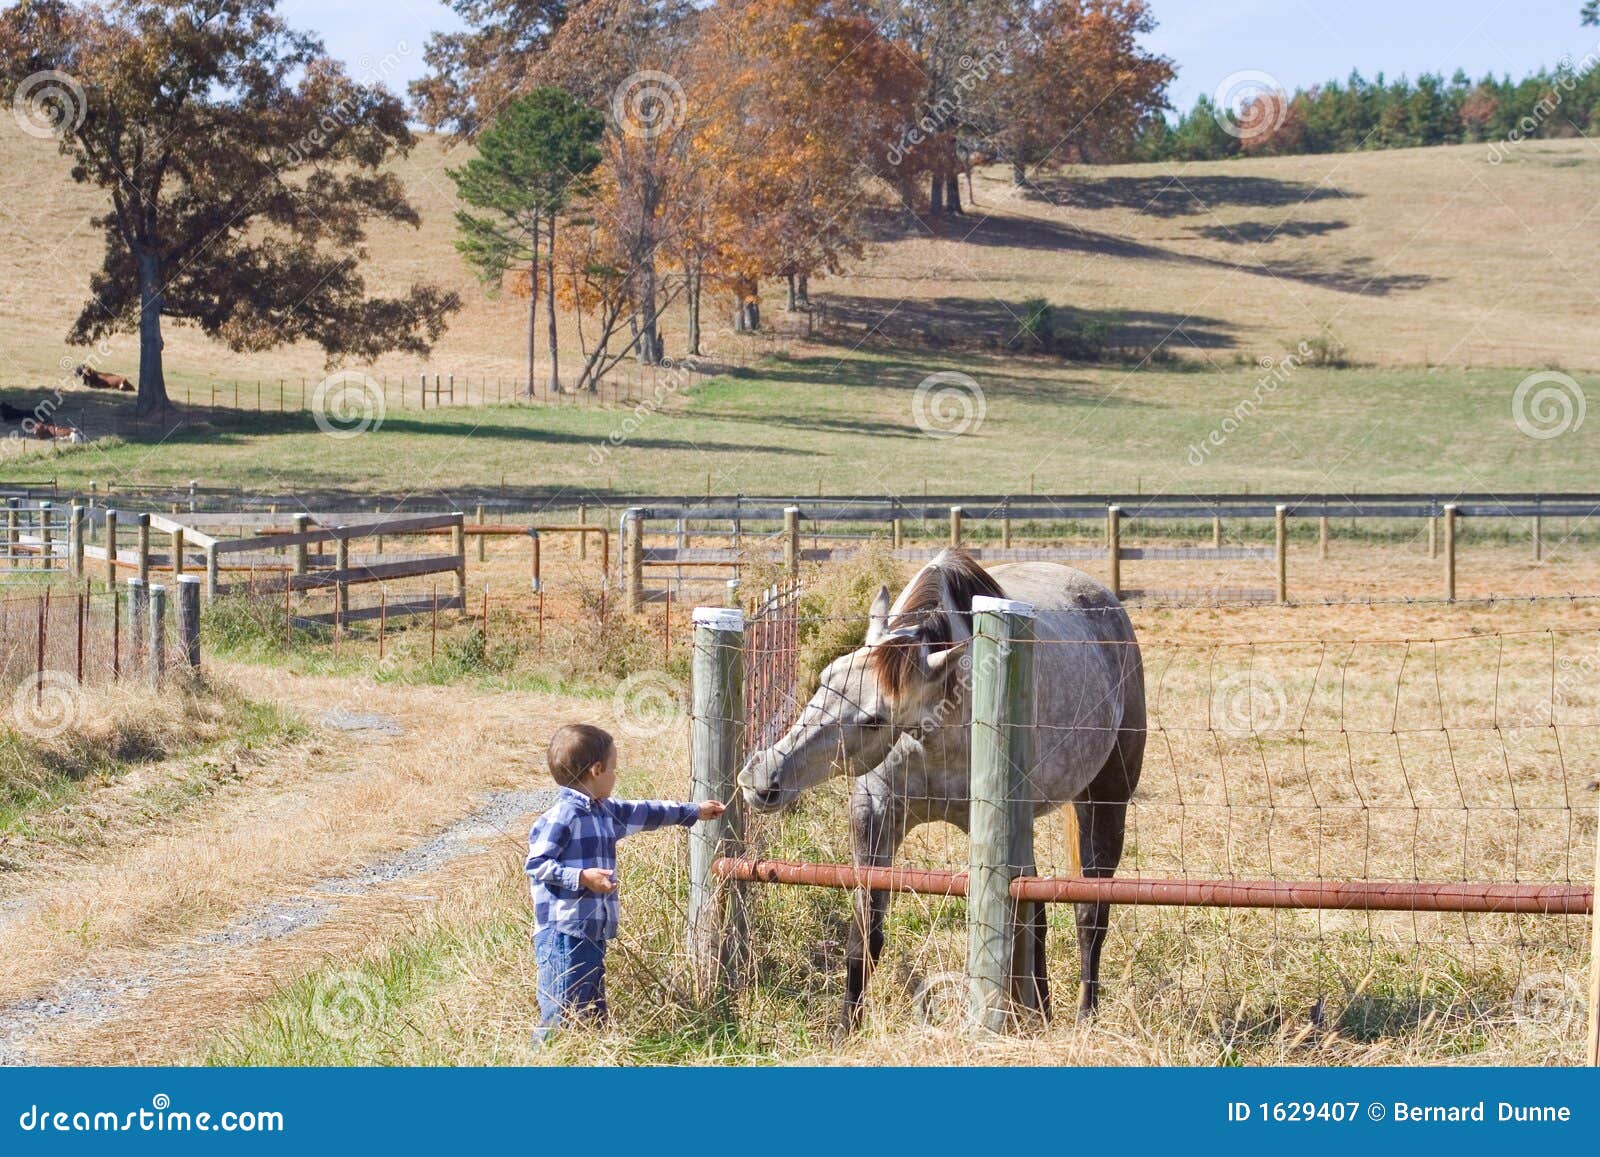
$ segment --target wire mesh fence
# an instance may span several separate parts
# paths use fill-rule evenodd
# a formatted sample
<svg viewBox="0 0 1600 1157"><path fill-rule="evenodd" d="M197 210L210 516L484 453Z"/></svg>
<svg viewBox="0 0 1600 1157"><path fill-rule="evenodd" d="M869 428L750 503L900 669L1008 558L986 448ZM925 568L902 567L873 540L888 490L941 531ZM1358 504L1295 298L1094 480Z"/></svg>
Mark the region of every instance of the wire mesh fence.
<svg viewBox="0 0 1600 1157"><path fill-rule="evenodd" d="M1084 625L1120 608L1040 607L1029 649L1033 670L1027 775L1008 802L1032 825L1032 851L1011 873L1037 879L1036 900L1058 882L1115 873L1128 895L1113 908L1102 949L1095 946L1096 904L1044 905L1037 917L1047 951L1039 971L1063 1008L1099 955L1102 1013L1125 1025L1181 1025L1224 1058L1252 1048L1286 1060L1297 1050L1362 1049L1413 1062L1511 1041L1504 1056L1571 1063L1582 1053L1596 850L1595 772L1600 766L1600 631L1590 628L1503 631L1454 637L1205 641L1126 637ZM862 866L901 872L874 876L872 897L831 889L745 885L742 918L750 931L745 1011L831 1017L842 999L847 1021L863 1010L944 1026L964 1021L968 998L969 769L975 745L972 616L940 610L878 622L756 614L741 642L747 682L742 788L733 799L744 860L851 866L843 872L744 872L746 878L859 885ZM843 631L873 642L836 660L808 687L798 655L818 635ZM874 942L885 946L871 981Z"/></svg>

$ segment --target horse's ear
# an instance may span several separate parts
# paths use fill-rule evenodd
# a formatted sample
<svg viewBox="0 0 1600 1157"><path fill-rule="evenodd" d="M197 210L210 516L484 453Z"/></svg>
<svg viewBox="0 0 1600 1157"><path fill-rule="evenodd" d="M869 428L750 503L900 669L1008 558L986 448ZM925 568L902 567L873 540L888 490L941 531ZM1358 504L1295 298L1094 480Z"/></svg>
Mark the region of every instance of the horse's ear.
<svg viewBox="0 0 1600 1157"><path fill-rule="evenodd" d="M886 585L880 587L879 591L874 599L869 612L869 622L866 639L867 645L876 645L887 635L887 622L891 604L890 593Z"/></svg>
<svg viewBox="0 0 1600 1157"><path fill-rule="evenodd" d="M963 641L945 648L926 653L926 657L920 666L924 674L929 680L937 680L944 677L965 659L968 647L967 642Z"/></svg>

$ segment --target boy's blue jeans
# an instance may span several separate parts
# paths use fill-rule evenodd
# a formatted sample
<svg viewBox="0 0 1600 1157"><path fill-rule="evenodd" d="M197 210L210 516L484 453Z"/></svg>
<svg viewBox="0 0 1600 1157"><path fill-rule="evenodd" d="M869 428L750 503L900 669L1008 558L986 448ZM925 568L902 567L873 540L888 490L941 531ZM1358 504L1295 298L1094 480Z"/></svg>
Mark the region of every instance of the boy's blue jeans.
<svg viewBox="0 0 1600 1157"><path fill-rule="evenodd" d="M583 1019L603 1021L607 1014L604 978L606 942L569 935L549 927L535 932L534 943L537 969L538 1001L541 1010L540 1035L548 1034L553 1029Z"/></svg>

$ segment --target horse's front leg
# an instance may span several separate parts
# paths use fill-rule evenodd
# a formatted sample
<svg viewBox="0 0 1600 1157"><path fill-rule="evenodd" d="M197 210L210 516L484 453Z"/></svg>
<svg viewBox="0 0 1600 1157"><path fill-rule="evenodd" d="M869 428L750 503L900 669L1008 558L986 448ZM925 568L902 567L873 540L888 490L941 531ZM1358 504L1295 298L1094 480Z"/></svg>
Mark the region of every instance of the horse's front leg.
<svg viewBox="0 0 1600 1157"><path fill-rule="evenodd" d="M846 989L839 1027L847 1034L859 1026L866 986L884 946L884 924L890 893L860 887L854 894L854 914L849 933L846 956ZM850 799L852 859L856 867L890 867L901 827L889 782L875 774L862 777L853 782Z"/></svg>

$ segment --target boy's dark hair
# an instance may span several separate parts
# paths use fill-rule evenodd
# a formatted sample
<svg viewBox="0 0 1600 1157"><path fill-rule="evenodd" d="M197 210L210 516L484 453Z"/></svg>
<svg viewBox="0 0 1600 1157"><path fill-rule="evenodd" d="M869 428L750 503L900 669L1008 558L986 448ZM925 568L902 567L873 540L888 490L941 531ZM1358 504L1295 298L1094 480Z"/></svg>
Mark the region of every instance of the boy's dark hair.
<svg viewBox="0 0 1600 1157"><path fill-rule="evenodd" d="M605 762L614 746L612 734L596 726L578 723L564 725L557 730L550 743L546 760L554 781L563 786L574 786L593 765Z"/></svg>

